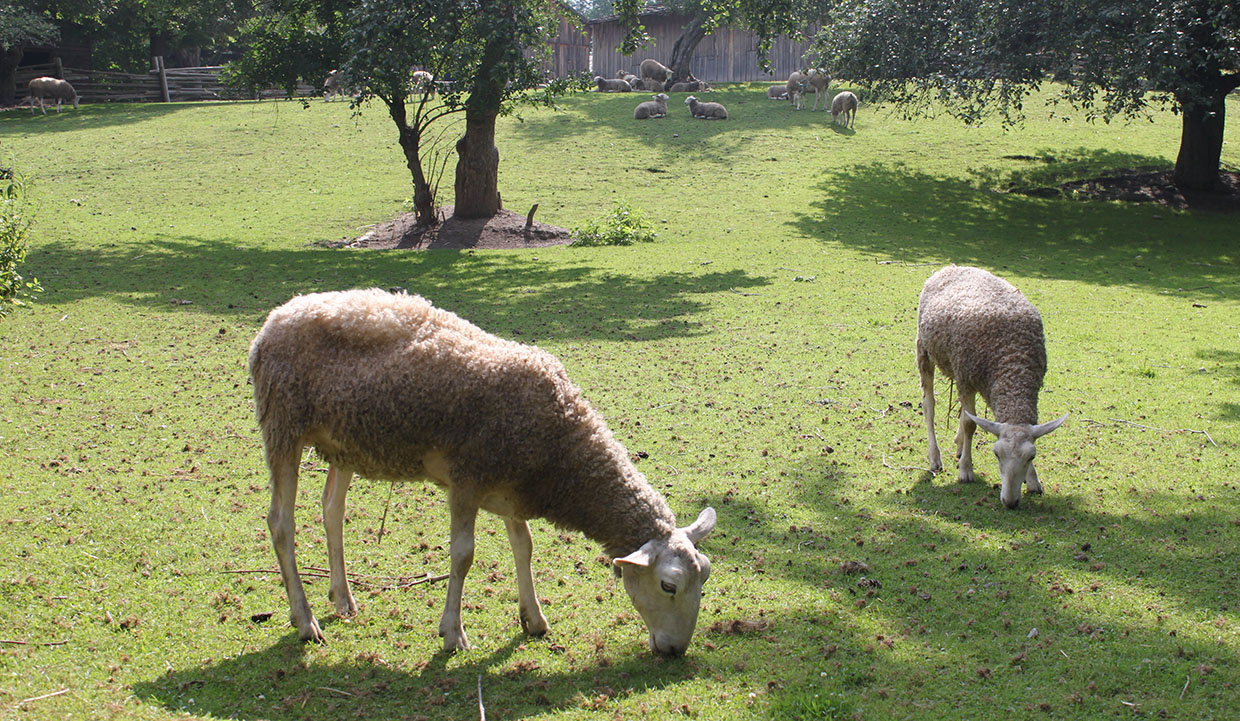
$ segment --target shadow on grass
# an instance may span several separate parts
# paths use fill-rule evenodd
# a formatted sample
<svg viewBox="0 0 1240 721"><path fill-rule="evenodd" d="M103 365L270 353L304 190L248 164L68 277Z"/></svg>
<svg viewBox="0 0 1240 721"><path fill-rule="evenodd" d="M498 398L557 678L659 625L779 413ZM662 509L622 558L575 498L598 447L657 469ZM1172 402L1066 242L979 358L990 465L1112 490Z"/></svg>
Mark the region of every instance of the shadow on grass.
<svg viewBox="0 0 1240 721"><path fill-rule="evenodd" d="M467 660L448 668L450 654L438 652L416 670L402 670L366 653L353 662L321 664L306 660L307 649L292 632L274 646L192 669L176 671L132 685L136 696L169 709L221 718L273 720L347 718L365 720L448 718L479 718L477 684L481 675L483 703L494 718L527 718L579 705L602 693L609 698L622 697L633 691L632 685L640 678L643 689L657 688L694 677L693 663L685 659L659 659L648 654L636 655L618 663L594 665L563 673L536 673L530 668L503 668L518 646L545 642L520 636L484 656L471 651Z"/></svg>
<svg viewBox="0 0 1240 721"><path fill-rule="evenodd" d="M317 249L281 250L249 248L225 241L164 237L132 247L81 249L69 243L46 243L31 250L27 260L30 270L44 281L46 302L69 303L92 297L105 297L143 309L176 309L187 313L251 317L260 323L268 311L296 294L358 287L403 288L423 295L492 332L525 341L579 338L645 340L691 335L698 331L691 318L706 307L699 295L764 286L770 281L741 270L668 272L639 276L615 274L568 262L548 263L532 252L475 255L472 251L379 252Z"/></svg>
<svg viewBox="0 0 1240 721"><path fill-rule="evenodd" d="M967 181L921 173L896 165L877 164L827 176L816 186L820 197L789 223L801 234L899 262L936 264L949 262L1015 270L1026 276L1078 281L1106 286L1119 285L1181 294L1208 289L1228 297L1240 293L1240 267L1234 259L1234 218L1223 215L1182 213L1150 206L1040 199L981 190Z"/></svg>
<svg viewBox="0 0 1240 721"><path fill-rule="evenodd" d="M0 124L0 139L11 136L31 134L52 134L105 128L139 123L163 117L186 110L202 107L202 103L179 103L100 103L82 104L76 111L70 106L57 115L53 109L46 117L36 110L33 116L25 106L0 115L6 122ZM233 101L239 103L256 103L259 101Z"/></svg>
<svg viewBox="0 0 1240 721"><path fill-rule="evenodd" d="M1200 350L1195 354L1201 361L1218 363L1218 373L1229 379L1232 385L1240 386L1240 352L1225 350ZM1228 401L1218 402L1219 410L1216 417L1222 420L1235 421L1240 420L1240 403Z"/></svg>

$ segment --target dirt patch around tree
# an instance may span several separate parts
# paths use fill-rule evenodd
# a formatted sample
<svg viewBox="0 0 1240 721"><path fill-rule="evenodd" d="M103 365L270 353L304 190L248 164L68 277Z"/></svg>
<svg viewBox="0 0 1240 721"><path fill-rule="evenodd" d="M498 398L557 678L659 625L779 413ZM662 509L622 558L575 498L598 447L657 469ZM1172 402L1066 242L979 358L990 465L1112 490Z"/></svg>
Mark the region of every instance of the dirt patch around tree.
<svg viewBox="0 0 1240 721"><path fill-rule="evenodd" d="M401 249L416 250L439 249L508 249L535 248L569 244L573 240L571 230L535 221L527 225L527 216L501 209L494 217L475 219L460 219L453 216L453 206L442 206L435 211L441 222L431 227L417 225L415 213L403 213L391 221L380 223L358 238L327 242L327 246L373 249Z"/></svg>
<svg viewBox="0 0 1240 721"><path fill-rule="evenodd" d="M1096 178L1074 181L1053 187L1013 190L1014 193L1043 197L1065 197L1088 200L1110 200L1130 202L1149 202L1177 209L1186 209L1228 213L1240 213L1240 172L1220 171L1219 187L1214 191L1185 191L1174 185L1171 171L1152 172L1130 171Z"/></svg>

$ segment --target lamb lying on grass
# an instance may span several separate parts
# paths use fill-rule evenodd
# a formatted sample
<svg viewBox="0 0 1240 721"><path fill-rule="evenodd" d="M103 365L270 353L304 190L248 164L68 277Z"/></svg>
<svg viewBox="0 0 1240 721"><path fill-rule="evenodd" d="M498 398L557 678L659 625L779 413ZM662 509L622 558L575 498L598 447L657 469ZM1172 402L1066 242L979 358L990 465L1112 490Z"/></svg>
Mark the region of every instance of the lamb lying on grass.
<svg viewBox="0 0 1240 721"><path fill-rule="evenodd" d="M559 360L538 348L500 339L418 297L371 289L299 296L272 311L250 347L249 365L273 492L268 523L291 610L291 620L302 640L324 640L307 601L295 560L294 512L302 448L313 445L330 466L322 501L330 570L330 597L342 617L358 612L345 572L342 535L346 494L354 473L386 481L429 480L445 489L451 516L450 573L445 608L438 628L447 651L468 647L461 620L462 585L473 561L475 518L479 507L503 517L515 558L521 625L528 634L543 634L549 628L536 596L531 569L532 545L527 519L543 516L562 528L578 530L602 544L648 628L650 648L661 654L683 654L692 636L711 562L694 547L715 526L715 511L707 507L689 527L677 528L669 505L632 464L628 454L569 379Z"/></svg>
<svg viewBox="0 0 1240 721"><path fill-rule="evenodd" d="M692 95L685 99L685 104L689 107L692 117L700 119L718 119L722 120L728 118L728 114L726 109L722 104L713 102L700 102L696 97Z"/></svg>
<svg viewBox="0 0 1240 721"><path fill-rule="evenodd" d="M1053 432L1068 416L1037 425L1037 400L1047 366L1041 317L1032 304L1014 286L982 269L952 265L938 271L926 281L919 301L916 355L923 393L923 410L929 435L929 460L932 473L941 470L942 462L934 431L934 371L936 366L949 378L954 379L962 410L956 441L959 482L974 481L971 453L974 428L978 426L999 437L993 448L1000 464L1002 502L1010 509L1018 506L1024 481L1032 494L1043 492L1033 464L1035 439ZM979 392L995 414L995 422L975 416L975 395Z"/></svg>
<svg viewBox="0 0 1240 721"><path fill-rule="evenodd" d="M786 83L781 83L768 87L767 96L768 99L777 100L786 100L788 97L788 91Z"/></svg>
<svg viewBox="0 0 1240 721"><path fill-rule="evenodd" d="M634 119L664 118L667 113L667 103L669 96L663 93L658 93L653 96L653 100L640 103L635 109L634 114Z"/></svg>
<svg viewBox="0 0 1240 721"><path fill-rule="evenodd" d="M600 76L595 76L594 81L597 87L597 92L630 92L634 89L627 81L620 79L616 79L604 78Z"/></svg>

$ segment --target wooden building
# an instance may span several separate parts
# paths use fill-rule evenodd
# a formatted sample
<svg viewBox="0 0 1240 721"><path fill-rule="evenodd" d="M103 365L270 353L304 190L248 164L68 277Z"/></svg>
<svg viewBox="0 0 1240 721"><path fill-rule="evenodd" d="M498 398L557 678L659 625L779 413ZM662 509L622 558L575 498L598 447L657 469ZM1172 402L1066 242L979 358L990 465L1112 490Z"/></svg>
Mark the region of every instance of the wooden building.
<svg viewBox="0 0 1240 721"><path fill-rule="evenodd" d="M710 82L776 81L786 79L791 72L807 67L804 58L809 43L786 37L777 38L770 53L771 73L764 73L758 66L757 37L751 32L725 26L706 36L696 48L689 70L697 78ZM638 16L654 42L630 56L621 55L618 49L627 31L614 16L589 21L593 43L593 73L605 77L615 77L618 69L638 74L641 61L649 57L667 65L675 42L691 18L665 9L653 9Z"/></svg>
<svg viewBox="0 0 1240 721"><path fill-rule="evenodd" d="M552 3L552 11L558 19L559 26L556 34L549 43L551 53L542 63L543 72L550 78L561 78L576 73L588 72L590 68L590 39L585 17L565 3L556 1Z"/></svg>

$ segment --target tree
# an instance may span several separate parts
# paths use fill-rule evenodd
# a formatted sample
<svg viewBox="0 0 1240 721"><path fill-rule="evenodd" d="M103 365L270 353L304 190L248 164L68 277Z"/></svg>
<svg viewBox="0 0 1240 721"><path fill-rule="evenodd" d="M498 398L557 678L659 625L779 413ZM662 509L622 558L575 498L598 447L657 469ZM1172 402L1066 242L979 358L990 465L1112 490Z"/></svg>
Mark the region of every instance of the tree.
<svg viewBox="0 0 1240 721"><path fill-rule="evenodd" d="M160 56L172 61L177 55L195 65L197 50L227 42L242 20L253 12L251 0L109 0L111 7L100 19L92 35L96 38L95 59L101 65L132 72L140 72L150 67L151 57Z"/></svg>
<svg viewBox="0 0 1240 721"><path fill-rule="evenodd" d="M557 23L550 17L551 5L541 0L427 0L410 4L407 0L282 0L280 14L267 13L251 25L265 28L261 46L251 45L234 76L244 82L278 79L291 90L297 68L283 63L274 68L252 57L256 49L274 58L285 39L294 53L334 60L335 65L313 60L309 65L318 69L339 67L356 95L356 108L371 97L383 101L396 127L414 186L414 206L420 223L434 224L435 168L426 169L428 154L434 155L437 136L431 130L445 119L463 113L465 129L455 148L457 154L454 215L464 218L489 217L499 210L498 174L499 154L494 142L496 120L525 102L547 104L574 85L584 89L584 79L550 81L542 77L538 62ZM412 69L426 69L445 84L437 98L411 82ZM321 82L323 73L315 73L310 82Z"/></svg>
<svg viewBox="0 0 1240 721"><path fill-rule="evenodd" d="M826 18L814 46L834 75L857 83L874 97L888 100L913 113L924 112L932 100L942 103L952 114L970 123L996 112L1008 123L1021 118L1024 101L1050 78L1065 84L1060 99L1085 111L1090 119L1141 115L1153 107L1170 107L1182 117L1182 138L1173 181L1184 189L1209 190L1217 185L1222 144L1226 94L1240 86L1240 5L1233 0L821 0L795 14L808 21L806 10ZM791 9L790 0L742 0L759 8Z"/></svg>

